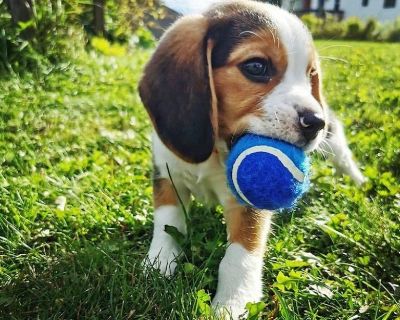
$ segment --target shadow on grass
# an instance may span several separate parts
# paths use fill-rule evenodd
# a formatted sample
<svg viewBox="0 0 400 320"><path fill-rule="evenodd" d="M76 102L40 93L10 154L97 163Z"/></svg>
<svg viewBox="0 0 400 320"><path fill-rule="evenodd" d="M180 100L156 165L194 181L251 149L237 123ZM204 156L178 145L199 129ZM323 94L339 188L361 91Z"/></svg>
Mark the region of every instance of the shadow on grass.
<svg viewBox="0 0 400 320"><path fill-rule="evenodd" d="M0 291L0 319L156 319L194 319L197 313L196 298L197 291L203 289L209 292L215 292L218 264L224 250L222 238L224 238L223 227L217 217L210 216L213 212L206 212L205 208L195 205L191 212L196 231L193 236L191 254L184 253L175 275L168 280L155 271L145 274L141 265L147 243L143 243L143 230L139 230L136 235L119 235L114 239L95 242L86 240L75 241L53 254L42 256L43 260L36 265L26 259L26 266L22 267L18 277ZM150 240L151 233L149 233L146 242Z"/></svg>

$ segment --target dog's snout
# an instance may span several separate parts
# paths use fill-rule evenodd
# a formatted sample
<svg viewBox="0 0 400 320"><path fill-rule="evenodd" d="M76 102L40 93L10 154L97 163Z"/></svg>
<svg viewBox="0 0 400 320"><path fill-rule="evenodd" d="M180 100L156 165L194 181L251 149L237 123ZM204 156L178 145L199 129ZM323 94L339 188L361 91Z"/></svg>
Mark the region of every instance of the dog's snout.
<svg viewBox="0 0 400 320"><path fill-rule="evenodd" d="M310 112L306 112L304 113L300 113L299 116L299 121L302 132L305 138L305 139L309 141L313 139L317 136L319 131L323 129L325 126L325 122L321 115L314 113Z"/></svg>

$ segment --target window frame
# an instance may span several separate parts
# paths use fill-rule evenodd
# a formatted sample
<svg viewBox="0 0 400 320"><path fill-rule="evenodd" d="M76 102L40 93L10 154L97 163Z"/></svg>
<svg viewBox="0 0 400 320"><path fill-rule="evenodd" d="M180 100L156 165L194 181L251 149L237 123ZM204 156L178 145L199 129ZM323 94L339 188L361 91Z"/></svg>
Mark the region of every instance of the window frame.
<svg viewBox="0 0 400 320"><path fill-rule="evenodd" d="M396 0L384 0L383 4L383 8L385 9L389 9L396 8Z"/></svg>

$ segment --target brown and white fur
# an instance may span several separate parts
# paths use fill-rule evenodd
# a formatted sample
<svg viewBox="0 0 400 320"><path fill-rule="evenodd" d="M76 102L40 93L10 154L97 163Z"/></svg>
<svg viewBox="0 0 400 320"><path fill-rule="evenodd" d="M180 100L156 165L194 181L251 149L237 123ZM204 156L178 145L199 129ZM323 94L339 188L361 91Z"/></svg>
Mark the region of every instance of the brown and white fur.
<svg viewBox="0 0 400 320"><path fill-rule="evenodd" d="M170 27L161 40L156 50L146 67L139 87L141 98L155 127L153 137L154 175L154 232L146 262L167 275L172 274L176 266L176 258L180 253L180 248L174 239L164 231L165 225L175 226L181 233L186 233L185 221L181 206L170 180L167 165L183 204L187 208L192 196L211 205L220 204L224 207L229 245L219 267L219 282L213 305L218 311L227 310L235 320L244 312L244 307L247 302L259 301L262 297L262 281L263 255L271 222L272 212L255 210L238 204L227 187L224 162L233 140L245 132L251 132L283 140L301 147L308 152L314 150L324 138L330 145L334 163L360 185L364 178L353 161L340 122L329 112L321 91L321 75L318 57L309 32L297 17L273 5L251 1L227 1L213 6L204 14L183 17ZM243 74L243 64L255 58L270 62L270 76L264 81L253 81ZM304 114L311 115L311 123L304 123ZM313 120L319 121L316 129Z"/></svg>

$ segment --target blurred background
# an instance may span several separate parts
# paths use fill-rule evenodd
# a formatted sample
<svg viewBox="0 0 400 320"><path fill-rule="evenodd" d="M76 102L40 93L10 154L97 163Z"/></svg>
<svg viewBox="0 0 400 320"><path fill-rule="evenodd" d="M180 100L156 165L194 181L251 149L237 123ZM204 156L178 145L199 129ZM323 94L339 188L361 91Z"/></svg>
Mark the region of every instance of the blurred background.
<svg viewBox="0 0 400 320"><path fill-rule="evenodd" d="M0 55L1 59L0 72L27 70L41 64L58 62L66 59L80 49L94 47L100 50L112 50L110 44L128 44L132 47L136 46L149 47L154 37L159 38L164 30L182 14L199 13L214 1L207 0L201 1L168 0L162 2L151 0L121 0L117 1L95 0L91 1L87 0L56 1L44 0L0 0ZM299 15L317 39L341 39L400 42L400 2L395 0L363 0L357 1L341 0L276 0L271 2ZM99 41L98 36L107 41L108 47L104 41ZM115 46L113 50L119 50Z"/></svg>

